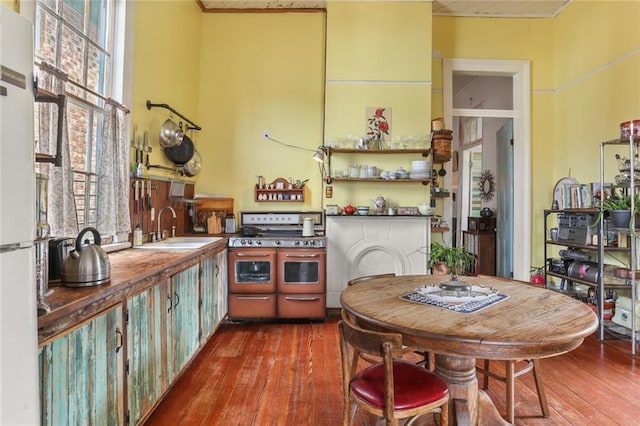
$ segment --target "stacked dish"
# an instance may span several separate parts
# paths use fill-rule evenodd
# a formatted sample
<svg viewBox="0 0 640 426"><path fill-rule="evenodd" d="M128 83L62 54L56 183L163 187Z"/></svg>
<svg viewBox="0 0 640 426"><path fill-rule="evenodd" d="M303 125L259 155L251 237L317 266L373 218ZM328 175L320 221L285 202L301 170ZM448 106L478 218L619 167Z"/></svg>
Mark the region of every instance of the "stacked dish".
<svg viewBox="0 0 640 426"><path fill-rule="evenodd" d="M409 175L409 179L415 179L420 180L427 179L431 177L431 173L427 170L427 161L423 160L418 160L416 161L412 161L412 170Z"/></svg>

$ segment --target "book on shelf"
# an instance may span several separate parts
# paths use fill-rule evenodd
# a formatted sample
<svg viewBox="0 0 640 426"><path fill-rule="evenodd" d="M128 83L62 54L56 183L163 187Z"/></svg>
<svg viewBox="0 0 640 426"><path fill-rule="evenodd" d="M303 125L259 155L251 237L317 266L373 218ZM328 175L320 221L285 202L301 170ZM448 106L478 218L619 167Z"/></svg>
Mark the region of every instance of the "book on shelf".
<svg viewBox="0 0 640 426"><path fill-rule="evenodd" d="M564 184L561 194L561 200L558 200L560 209L581 209L594 207L593 200L593 194L592 183L588 184Z"/></svg>

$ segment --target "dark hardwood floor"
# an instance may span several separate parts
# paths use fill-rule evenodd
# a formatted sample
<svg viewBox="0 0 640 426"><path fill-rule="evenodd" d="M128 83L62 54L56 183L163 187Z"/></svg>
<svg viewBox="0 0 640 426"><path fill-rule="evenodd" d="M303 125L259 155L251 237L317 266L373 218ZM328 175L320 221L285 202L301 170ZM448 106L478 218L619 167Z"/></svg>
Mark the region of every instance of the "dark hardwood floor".
<svg viewBox="0 0 640 426"><path fill-rule="evenodd" d="M146 426L177 425L340 425L342 420L341 373L337 319L323 321L226 323L220 327L147 421ZM516 386L515 425L634 425L640 423L640 356L631 356L629 341L611 339L603 344L594 336L590 336L578 349L563 355L541 361L551 416L542 419L532 374L527 374L517 379ZM505 388L503 383L491 379L488 392L500 413L505 414ZM375 419L359 414L356 420L357 425L374 424ZM433 416L426 416L420 425L432 424ZM494 362L497 371L501 370L503 362Z"/></svg>

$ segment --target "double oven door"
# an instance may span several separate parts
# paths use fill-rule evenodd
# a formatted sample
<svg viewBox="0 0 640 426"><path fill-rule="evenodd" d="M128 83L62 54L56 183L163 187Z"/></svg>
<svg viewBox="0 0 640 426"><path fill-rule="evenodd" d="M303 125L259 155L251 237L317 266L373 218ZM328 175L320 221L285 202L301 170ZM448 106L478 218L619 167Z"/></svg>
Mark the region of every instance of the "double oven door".
<svg viewBox="0 0 640 426"><path fill-rule="evenodd" d="M230 248L229 253L229 317L237 319L246 318L324 318L326 314L326 280L325 276L326 250L322 248Z"/></svg>

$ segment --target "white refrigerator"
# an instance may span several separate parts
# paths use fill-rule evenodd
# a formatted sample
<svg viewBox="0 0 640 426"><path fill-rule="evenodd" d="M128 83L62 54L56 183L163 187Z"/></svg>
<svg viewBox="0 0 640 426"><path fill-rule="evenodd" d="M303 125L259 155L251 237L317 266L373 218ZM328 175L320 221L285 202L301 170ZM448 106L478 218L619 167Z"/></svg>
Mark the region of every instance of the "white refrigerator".
<svg viewBox="0 0 640 426"><path fill-rule="evenodd" d="M0 5L0 251L0 425L36 425L40 424L39 405L37 319L35 265L35 170L34 157L33 30L31 22L5 6Z"/></svg>

